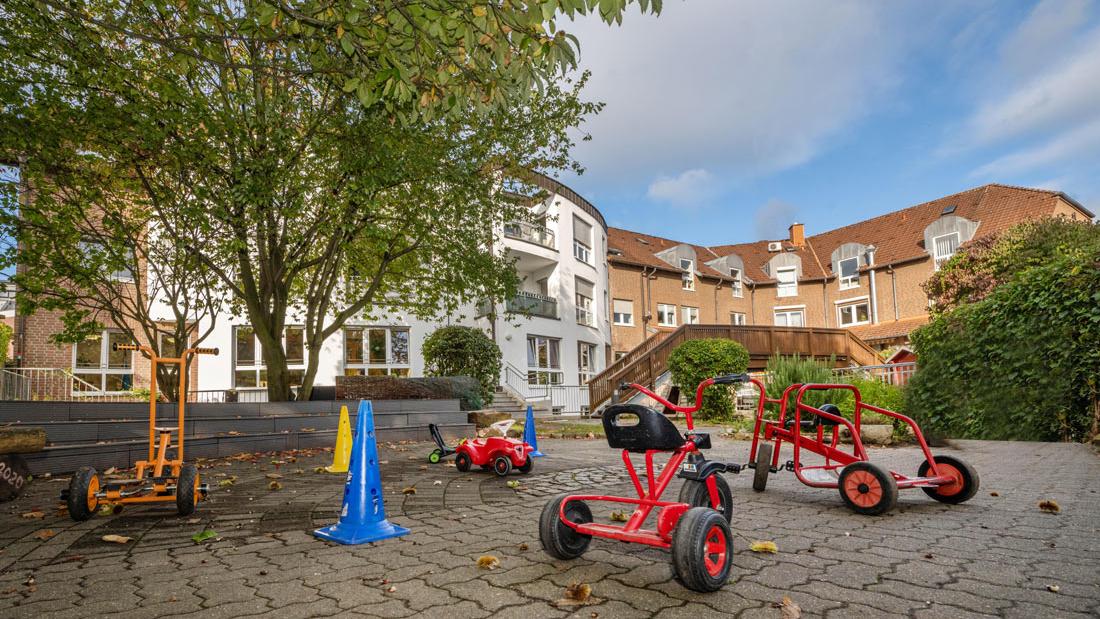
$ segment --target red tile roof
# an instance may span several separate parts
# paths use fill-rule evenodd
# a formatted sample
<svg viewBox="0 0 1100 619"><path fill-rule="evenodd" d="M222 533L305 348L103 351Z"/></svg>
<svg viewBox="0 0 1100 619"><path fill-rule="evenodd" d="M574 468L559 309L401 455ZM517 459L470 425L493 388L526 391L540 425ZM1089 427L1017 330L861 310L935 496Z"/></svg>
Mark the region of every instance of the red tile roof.
<svg viewBox="0 0 1100 619"><path fill-rule="evenodd" d="M848 328L851 332L864 341L871 342L899 337L907 337L909 333L918 327L928 323L929 319L927 315L905 318L895 321L888 321L875 324L864 325Z"/></svg>

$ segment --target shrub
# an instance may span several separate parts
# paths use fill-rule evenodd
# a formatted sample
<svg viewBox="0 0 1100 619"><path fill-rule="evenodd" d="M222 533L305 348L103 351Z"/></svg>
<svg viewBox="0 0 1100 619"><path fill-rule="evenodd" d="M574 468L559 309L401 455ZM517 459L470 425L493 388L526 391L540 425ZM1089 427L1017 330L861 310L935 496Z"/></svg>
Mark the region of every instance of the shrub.
<svg viewBox="0 0 1100 619"><path fill-rule="evenodd" d="M719 375L746 372L749 360L748 351L740 344L734 341L725 339L700 339L686 341L678 346L669 356L668 365L673 381L687 397L692 397L698 384L707 378ZM728 387L712 387L705 390L703 405L697 417L706 420L732 420L734 404Z"/></svg>
<svg viewBox="0 0 1100 619"><path fill-rule="evenodd" d="M837 382L832 370L832 364L798 356L783 356L776 354L769 359L766 368L767 373L766 390L768 398L779 399L786 388L793 384L826 383ZM843 392L823 391L808 391L803 399L804 403L814 407L819 407L825 403L837 403L837 400L843 397ZM793 414L797 390L788 395L787 411Z"/></svg>
<svg viewBox="0 0 1100 619"><path fill-rule="evenodd" d="M486 405L492 402L495 389L498 382L502 366L502 353L497 344L482 331L474 327L448 326L435 331L424 340L423 353L427 376L468 376L477 380L481 387L480 394L482 402Z"/></svg>
<svg viewBox="0 0 1100 619"><path fill-rule="evenodd" d="M11 326L4 323L0 323L0 369L8 362L8 349L13 336L13 330Z"/></svg>

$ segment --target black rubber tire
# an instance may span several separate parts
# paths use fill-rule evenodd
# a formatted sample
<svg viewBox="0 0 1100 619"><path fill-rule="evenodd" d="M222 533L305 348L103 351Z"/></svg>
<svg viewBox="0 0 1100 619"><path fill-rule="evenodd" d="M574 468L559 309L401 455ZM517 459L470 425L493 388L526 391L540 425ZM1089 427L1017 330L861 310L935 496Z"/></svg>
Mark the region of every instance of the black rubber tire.
<svg viewBox="0 0 1100 619"><path fill-rule="evenodd" d="M562 494L554 497L544 507L539 518L539 535L541 544L545 552L556 559L569 560L579 557L588 549L592 536L580 534L560 520L561 504L570 494ZM566 516L574 523L591 523L593 519L590 508L583 501L571 501L566 508Z"/></svg>
<svg viewBox="0 0 1100 619"><path fill-rule="evenodd" d="M755 491L760 492L765 491L770 471L773 454L773 443L765 442L758 443L752 487Z"/></svg>
<svg viewBox="0 0 1100 619"><path fill-rule="evenodd" d="M428 459L428 463L435 464L441 461L442 455L442 450L436 449L429 454Z"/></svg>
<svg viewBox="0 0 1100 619"><path fill-rule="evenodd" d="M176 487L176 500L177 512L179 516L188 516L195 512L198 496L199 475L197 467L193 464L182 464Z"/></svg>
<svg viewBox="0 0 1100 619"><path fill-rule="evenodd" d="M937 492L938 488L928 487L921 488L928 496L940 502L948 504L957 504L967 501L977 493L980 485L980 479L976 470L963 460L948 455L935 455L934 459L937 463L947 464L955 468L962 474L963 486L961 491L953 495L942 495ZM923 477L927 476L930 466L929 462L923 461L918 470L918 476Z"/></svg>
<svg viewBox="0 0 1100 619"><path fill-rule="evenodd" d="M495 458L493 464L493 470L498 476L505 477L511 473L513 466L509 456L500 455Z"/></svg>
<svg viewBox="0 0 1100 619"><path fill-rule="evenodd" d="M838 479L838 489L846 505L855 512L864 515L880 515L893 509L897 503L898 490L896 480L887 470L871 462L859 461L844 467ZM859 472L865 472L874 477L881 489L881 495L878 501L869 505L861 505L854 502L845 489L846 482L850 477Z"/></svg>
<svg viewBox="0 0 1100 619"><path fill-rule="evenodd" d="M705 593L720 590L728 581L732 567L733 555L732 533L729 524L719 512L707 507L693 507L683 514L673 531L671 550L674 576L682 585L691 590ZM708 538L717 537L716 531L721 533L725 543L725 558L717 573L711 575L705 564Z"/></svg>
<svg viewBox="0 0 1100 619"><path fill-rule="evenodd" d="M524 464L517 468L519 472L524 474L529 473L533 468L534 460L529 454L525 460Z"/></svg>
<svg viewBox="0 0 1100 619"><path fill-rule="evenodd" d="M98 484L98 479L95 469L91 467L81 467L71 478L66 501L69 514L74 521L80 522L85 521L92 517L98 509L98 499L92 505L88 505L88 495L90 486L94 483Z"/></svg>
<svg viewBox="0 0 1100 619"><path fill-rule="evenodd" d="M706 482L702 480L689 480L684 482L679 494L678 501L682 503L686 503L694 507L709 507L713 508ZM733 511L733 501L731 489L725 478L720 474L715 473L713 476L716 482L721 504L717 509L728 522L732 521Z"/></svg>
<svg viewBox="0 0 1100 619"><path fill-rule="evenodd" d="M455 462L456 469L460 472L469 472L472 462L472 461L469 455L464 452L460 452L456 455Z"/></svg>

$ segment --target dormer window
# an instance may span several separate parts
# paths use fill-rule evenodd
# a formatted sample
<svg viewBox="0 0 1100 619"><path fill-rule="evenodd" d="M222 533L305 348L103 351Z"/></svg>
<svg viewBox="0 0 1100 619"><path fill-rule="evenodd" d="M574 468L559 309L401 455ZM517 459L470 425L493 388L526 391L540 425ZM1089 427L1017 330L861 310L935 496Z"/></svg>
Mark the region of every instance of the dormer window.
<svg viewBox="0 0 1100 619"><path fill-rule="evenodd" d="M841 290L845 290L859 287L859 276L858 271L859 261L858 257L846 258L838 262L839 280L839 285Z"/></svg>
<svg viewBox="0 0 1100 619"><path fill-rule="evenodd" d="M951 258L956 252L960 243L959 232L952 232L933 238L933 251L935 270L940 270L942 264Z"/></svg>
<svg viewBox="0 0 1100 619"><path fill-rule="evenodd" d="M681 258L679 261L680 267L683 272L682 275L682 289L687 290L695 291L694 266L694 260Z"/></svg>

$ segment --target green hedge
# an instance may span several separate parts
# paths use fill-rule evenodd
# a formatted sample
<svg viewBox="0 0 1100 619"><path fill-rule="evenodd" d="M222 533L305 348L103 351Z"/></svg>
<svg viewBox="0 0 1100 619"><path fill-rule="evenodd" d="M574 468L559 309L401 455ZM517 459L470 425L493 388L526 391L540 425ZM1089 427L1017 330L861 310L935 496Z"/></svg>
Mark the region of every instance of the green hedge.
<svg viewBox="0 0 1100 619"><path fill-rule="evenodd" d="M681 344L669 355L668 366L674 383L679 386L683 395L688 398L693 398L697 385L707 378L726 374L746 372L750 356L745 347L735 341L724 339L700 339L687 341ZM700 419L710 421L731 420L733 416L734 406L729 387L713 386L704 391L703 407L696 416Z"/></svg>
<svg viewBox="0 0 1100 619"><path fill-rule="evenodd" d="M491 404L502 366L502 354L498 345L481 330L473 327L451 326L437 329L424 340L423 351L427 375L440 377L457 376L473 377L480 385L480 398L485 405Z"/></svg>
<svg viewBox="0 0 1100 619"><path fill-rule="evenodd" d="M874 378L859 376L838 376L833 373L832 364L797 356L772 356L767 365L768 378L766 385L768 398L778 399L789 385L815 383L851 384L859 389L863 403L905 414L905 399L903 389ZM854 394L848 390L816 390L806 392L803 402L817 408L827 403L836 404L845 418L854 419ZM861 420L862 424L891 424L898 428L893 419L880 413L864 413ZM788 397L787 411L792 415L796 392L792 392ZM773 414L777 414L777 408L773 407Z"/></svg>

